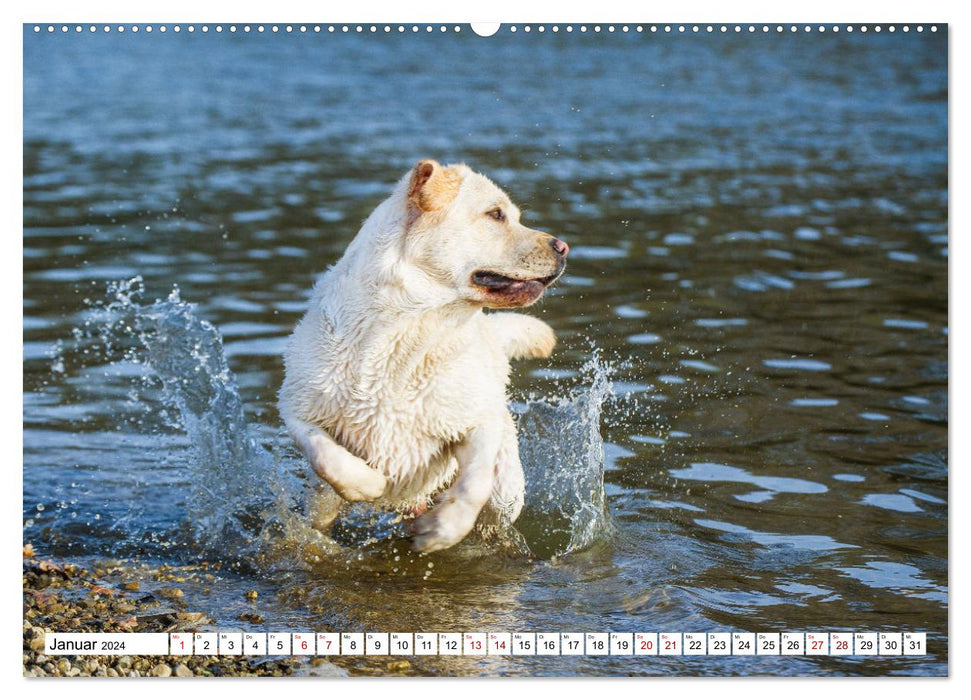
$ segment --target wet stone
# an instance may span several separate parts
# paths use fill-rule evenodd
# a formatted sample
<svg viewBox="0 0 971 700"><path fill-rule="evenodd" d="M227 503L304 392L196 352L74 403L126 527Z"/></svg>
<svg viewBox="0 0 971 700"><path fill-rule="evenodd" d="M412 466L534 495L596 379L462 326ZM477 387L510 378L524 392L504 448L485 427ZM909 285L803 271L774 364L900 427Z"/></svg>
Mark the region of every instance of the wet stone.
<svg viewBox="0 0 971 700"><path fill-rule="evenodd" d="M157 591L160 596L175 600L181 600L185 595L182 589L174 587L163 587Z"/></svg>
<svg viewBox="0 0 971 700"><path fill-rule="evenodd" d="M168 664L160 663L152 667L148 674L149 676L156 677L168 677L172 675L172 669Z"/></svg>
<svg viewBox="0 0 971 700"><path fill-rule="evenodd" d="M39 651L45 649L45 638L42 632L41 634L30 639L28 643L30 649L35 651Z"/></svg>

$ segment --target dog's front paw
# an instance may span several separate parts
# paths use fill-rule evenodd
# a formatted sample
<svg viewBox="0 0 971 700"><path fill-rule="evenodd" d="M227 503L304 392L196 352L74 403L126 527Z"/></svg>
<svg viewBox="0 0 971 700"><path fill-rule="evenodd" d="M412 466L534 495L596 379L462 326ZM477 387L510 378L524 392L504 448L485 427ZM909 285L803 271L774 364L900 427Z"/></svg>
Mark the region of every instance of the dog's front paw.
<svg viewBox="0 0 971 700"><path fill-rule="evenodd" d="M459 501L454 501L437 506L431 511L417 518L412 527L412 548L419 552L430 552L448 548L460 542L471 530L475 523L478 513L467 505Z"/></svg>
<svg viewBox="0 0 971 700"><path fill-rule="evenodd" d="M554 331L546 323L538 322L532 326L528 337L529 345L524 352L525 357L530 358L544 359L550 357L556 343L556 339Z"/></svg>
<svg viewBox="0 0 971 700"><path fill-rule="evenodd" d="M317 475L326 481L344 500L354 502L360 501L371 502L380 498L388 488L388 479L377 470L372 468L363 460L351 454L341 447L325 443L311 454L311 465Z"/></svg>
<svg viewBox="0 0 971 700"><path fill-rule="evenodd" d="M371 502L380 498L384 493L388 484L387 480L381 473L371 468L367 467L354 474L354 479L347 481L334 480L331 485L344 500L353 502L360 501Z"/></svg>

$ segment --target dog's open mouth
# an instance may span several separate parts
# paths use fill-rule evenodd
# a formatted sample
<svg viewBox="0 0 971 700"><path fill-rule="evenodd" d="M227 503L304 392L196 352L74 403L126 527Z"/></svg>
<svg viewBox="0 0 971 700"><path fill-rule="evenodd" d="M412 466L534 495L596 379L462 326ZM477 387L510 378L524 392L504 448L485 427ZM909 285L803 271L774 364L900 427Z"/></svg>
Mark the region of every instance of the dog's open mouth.
<svg viewBox="0 0 971 700"><path fill-rule="evenodd" d="M557 279L563 270L558 271L552 275L546 277L529 279L516 279L493 272L480 270L473 273L471 279L474 284L485 288L491 292L501 294L516 295L524 293L538 293Z"/></svg>

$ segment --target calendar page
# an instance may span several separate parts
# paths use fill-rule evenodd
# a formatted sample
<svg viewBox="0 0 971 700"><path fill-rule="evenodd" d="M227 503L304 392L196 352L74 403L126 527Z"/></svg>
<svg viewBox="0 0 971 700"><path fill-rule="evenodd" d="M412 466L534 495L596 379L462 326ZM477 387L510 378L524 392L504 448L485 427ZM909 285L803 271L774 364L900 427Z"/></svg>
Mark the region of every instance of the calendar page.
<svg viewBox="0 0 971 700"><path fill-rule="evenodd" d="M632 7L628 22L176 22L30 21L23 24L23 676L28 677L307 677L948 676L949 29L947 23L650 23L650 7Z"/></svg>

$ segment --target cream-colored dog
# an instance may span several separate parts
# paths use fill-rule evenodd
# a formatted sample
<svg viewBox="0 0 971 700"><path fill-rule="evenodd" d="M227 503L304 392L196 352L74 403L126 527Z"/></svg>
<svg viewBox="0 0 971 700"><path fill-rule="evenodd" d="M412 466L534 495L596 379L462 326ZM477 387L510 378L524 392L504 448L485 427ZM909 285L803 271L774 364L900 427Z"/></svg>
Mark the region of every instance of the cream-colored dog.
<svg viewBox="0 0 971 700"><path fill-rule="evenodd" d="M468 535L482 511L483 522L515 521L523 505L525 485L514 423L508 411L506 393L511 359L549 356L556 341L551 328L537 319L517 313L483 313L484 308L511 308L531 305L563 272L569 247L555 237L519 224L520 211L494 183L463 165L444 167L434 160L423 160L399 182L392 194L369 216L341 259L318 279L306 314L293 333L285 354L286 375L279 399L280 414L316 473L347 501L368 501L421 515L414 521L412 547L421 552L451 547Z"/></svg>

